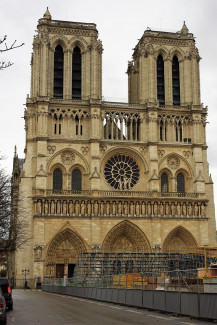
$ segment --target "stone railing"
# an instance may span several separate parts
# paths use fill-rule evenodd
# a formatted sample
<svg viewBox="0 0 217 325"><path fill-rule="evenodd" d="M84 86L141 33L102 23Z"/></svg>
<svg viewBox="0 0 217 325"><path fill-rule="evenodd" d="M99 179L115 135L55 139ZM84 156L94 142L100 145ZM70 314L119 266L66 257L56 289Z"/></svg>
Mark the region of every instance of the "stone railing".
<svg viewBox="0 0 217 325"><path fill-rule="evenodd" d="M63 197L63 196L68 197L101 197L99 198L105 197L124 198L122 197L131 198L129 197L136 198L163 198L167 199L172 198L190 198L194 199L199 198L204 198L204 194L200 194L191 192L185 192L181 193L175 192L165 192L167 193L161 192L142 191L120 190L116 190L112 191L108 190L82 190L78 191L66 190L51 190L35 189L32 194L36 197Z"/></svg>
<svg viewBox="0 0 217 325"><path fill-rule="evenodd" d="M119 199L103 198L82 199L78 197L73 199L60 197L56 198L35 198L34 199L35 216L57 215L65 217L70 216L78 217L83 216L117 217L145 217L150 218L154 217L169 218L206 218L206 202L201 200L190 200L186 199L180 202L178 199L166 200L166 201L159 198L155 198L143 200L139 200Z"/></svg>
<svg viewBox="0 0 217 325"><path fill-rule="evenodd" d="M134 108L143 109L145 106L145 104L140 104L134 103L134 104L119 102L102 101L102 105L107 109L111 108L112 109L114 110L114 106L116 108L126 109L130 109Z"/></svg>

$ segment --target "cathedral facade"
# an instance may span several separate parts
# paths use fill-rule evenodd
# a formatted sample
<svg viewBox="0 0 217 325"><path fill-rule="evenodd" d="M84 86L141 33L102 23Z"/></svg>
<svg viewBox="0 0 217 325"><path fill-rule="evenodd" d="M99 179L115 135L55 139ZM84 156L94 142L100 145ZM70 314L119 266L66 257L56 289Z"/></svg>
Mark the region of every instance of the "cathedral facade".
<svg viewBox="0 0 217 325"><path fill-rule="evenodd" d="M17 163L18 158L16 153L14 159L13 185L17 187L20 196L18 212L25 208L29 240L22 248L15 253L9 272L17 279L22 278L22 268L28 269L32 278L48 275L54 277L66 275L72 277L79 252L93 252L97 250L104 252L136 251L147 252L187 249L193 247L216 245L216 233L213 194L213 183L208 171L206 136L206 124L207 108L202 105L200 98L199 55L193 36L184 24L180 32L175 33L146 30L134 49L133 58L128 64L128 103L102 101L102 47L95 24L52 20L48 9L43 18L39 20L36 35L33 42L33 52L31 64L31 92L27 99L24 118L26 134L25 158L22 165Z"/></svg>

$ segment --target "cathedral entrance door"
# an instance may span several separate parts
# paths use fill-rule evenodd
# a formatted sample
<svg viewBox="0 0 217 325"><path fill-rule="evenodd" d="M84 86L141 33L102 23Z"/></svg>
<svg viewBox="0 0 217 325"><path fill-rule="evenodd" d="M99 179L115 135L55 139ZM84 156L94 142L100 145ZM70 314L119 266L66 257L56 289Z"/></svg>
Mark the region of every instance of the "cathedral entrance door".
<svg viewBox="0 0 217 325"><path fill-rule="evenodd" d="M68 264L68 278L69 278L73 277L74 273L75 267L76 264Z"/></svg>
<svg viewBox="0 0 217 325"><path fill-rule="evenodd" d="M64 276L64 264L56 264L56 278L63 278Z"/></svg>

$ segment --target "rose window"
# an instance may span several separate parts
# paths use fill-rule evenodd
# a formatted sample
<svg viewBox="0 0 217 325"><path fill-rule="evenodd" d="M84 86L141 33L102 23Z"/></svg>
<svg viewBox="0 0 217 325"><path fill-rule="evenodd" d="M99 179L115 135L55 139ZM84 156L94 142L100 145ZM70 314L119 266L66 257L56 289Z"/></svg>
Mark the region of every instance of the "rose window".
<svg viewBox="0 0 217 325"><path fill-rule="evenodd" d="M112 157L108 160L105 166L104 171L104 175L107 182L114 188L120 190L129 190L138 182L139 178L139 170L138 166L134 160L134 159L128 156L119 154Z"/></svg>

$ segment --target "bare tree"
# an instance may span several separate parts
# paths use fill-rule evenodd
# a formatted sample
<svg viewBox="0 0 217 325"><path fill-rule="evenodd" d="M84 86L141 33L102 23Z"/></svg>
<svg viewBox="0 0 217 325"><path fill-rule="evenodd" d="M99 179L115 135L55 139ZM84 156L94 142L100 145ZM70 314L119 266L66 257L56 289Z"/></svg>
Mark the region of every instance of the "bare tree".
<svg viewBox="0 0 217 325"><path fill-rule="evenodd" d="M7 35L6 35L2 38L0 38L0 53L6 52L20 47L24 45L24 43L17 45L16 40L8 46L6 42L7 38ZM11 67L9 66L13 65L13 63L9 61L7 62L3 61L0 61L0 70L7 69L5 68Z"/></svg>
<svg viewBox="0 0 217 325"><path fill-rule="evenodd" d="M11 180L2 167L0 165L0 260L5 258L8 254L13 252L21 246L28 241L27 232L27 226L25 211L20 212L18 208L19 199L19 191L17 185L19 184L11 184ZM2 159L0 156L0 163ZM10 199L13 197L13 200Z"/></svg>

